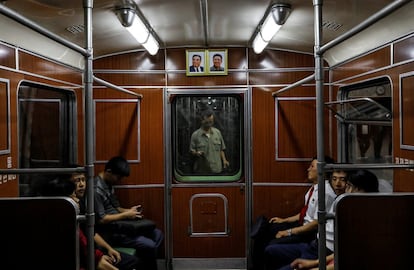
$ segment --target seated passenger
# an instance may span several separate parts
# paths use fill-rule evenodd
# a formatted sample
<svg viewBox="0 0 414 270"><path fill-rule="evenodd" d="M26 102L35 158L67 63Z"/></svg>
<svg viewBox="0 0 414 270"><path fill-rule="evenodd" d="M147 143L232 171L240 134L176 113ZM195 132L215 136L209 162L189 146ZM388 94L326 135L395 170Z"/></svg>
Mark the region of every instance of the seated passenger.
<svg viewBox="0 0 414 270"><path fill-rule="evenodd" d="M39 195L44 196L67 196L71 198L76 202L78 202L78 200L74 194L75 187L74 183L69 180L66 176L63 176L43 183L39 190ZM119 269L114 265L122 258L115 252L111 252L105 255L100 249L95 249L95 266L97 270L115 270ZM86 269L87 265L87 240L84 234L80 228L79 233L79 253L80 269ZM102 242L100 244L109 249L112 249L102 238Z"/></svg>
<svg viewBox="0 0 414 270"><path fill-rule="evenodd" d="M299 261L303 264L303 260L294 262L295 259L300 258L310 260L316 260L318 257L318 244L316 240L309 243L283 244L276 244L267 246L265 250L265 259L266 269L276 269L285 270L299 267ZM378 181L376 175L367 170L356 170L358 171L348 173L346 188L346 193L351 193L378 192ZM326 225L326 245L327 255L333 254L334 246L334 224L332 219L328 219ZM328 213L334 214L334 206L333 204Z"/></svg>
<svg viewBox="0 0 414 270"><path fill-rule="evenodd" d="M115 226L110 225L119 220L131 220L143 217L139 205L128 208L123 208L120 204L114 193L113 185L118 182L124 177L129 176L130 168L128 163L123 157L113 157L105 164L105 170L97 175L94 181L95 189L95 211L97 222L100 226L102 232L105 239L113 245L127 247L135 248L137 256L141 259L145 270L157 270L157 251L163 240L163 234L160 230L156 228L149 233L133 235L127 234L118 230L114 230Z"/></svg>
<svg viewBox="0 0 414 270"><path fill-rule="evenodd" d="M284 218L274 217L270 219L268 225L266 220L261 219L262 225L259 218L258 224L253 227L252 237L254 238L252 254L252 259L253 269L263 269L263 263L264 249L268 244L285 243L309 242L315 239L317 231L318 187L317 183L318 179L317 166L317 158L314 157L307 171L307 180L313 184L305 196L305 203L300 213L290 217ZM345 182L338 178L335 178L326 183L325 189L326 207L329 209L337 195L342 194L345 189ZM333 159L327 156L324 161L328 163L334 163Z"/></svg>
<svg viewBox="0 0 414 270"><path fill-rule="evenodd" d="M120 270L130 270L138 268L138 258L134 256L121 252L119 252L111 246L96 232L94 238L96 244L97 244L99 249L106 250L107 254L115 258L117 262L116 265ZM70 180L75 184L75 189L74 194L79 204L81 214L85 214L86 205L85 201L86 179L84 173L74 173L70 176ZM79 165L74 165L70 167L76 168L77 167L82 167ZM83 225L82 223L80 228L85 229Z"/></svg>

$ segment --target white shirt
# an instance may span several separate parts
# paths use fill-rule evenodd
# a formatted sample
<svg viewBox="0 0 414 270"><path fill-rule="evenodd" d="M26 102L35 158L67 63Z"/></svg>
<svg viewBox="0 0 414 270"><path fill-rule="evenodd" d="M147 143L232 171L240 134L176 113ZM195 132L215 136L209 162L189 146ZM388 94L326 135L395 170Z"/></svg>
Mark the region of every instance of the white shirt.
<svg viewBox="0 0 414 270"><path fill-rule="evenodd" d="M332 251L334 251L334 220L332 219L328 219L326 222L326 247ZM326 213L330 214L334 214L334 204L332 204L332 205L328 212Z"/></svg>
<svg viewBox="0 0 414 270"><path fill-rule="evenodd" d="M313 193L311 199L310 198L309 203L304 220L304 224L306 224L314 220L318 220L318 184L315 184ZM325 205L326 209L330 209L333 203L333 202L337 196L333 190L331 186L327 180L325 183ZM305 204L307 201L309 196L310 190L308 190L308 191L305 195Z"/></svg>

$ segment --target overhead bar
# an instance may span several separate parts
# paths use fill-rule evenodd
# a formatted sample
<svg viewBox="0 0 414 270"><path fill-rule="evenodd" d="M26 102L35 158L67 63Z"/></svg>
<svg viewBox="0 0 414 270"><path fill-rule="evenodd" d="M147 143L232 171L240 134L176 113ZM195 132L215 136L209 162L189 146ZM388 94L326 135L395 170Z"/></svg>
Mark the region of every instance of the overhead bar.
<svg viewBox="0 0 414 270"><path fill-rule="evenodd" d="M353 28L337 38L320 47L320 51L316 53L322 54L331 48L360 32L367 28L379 20L385 17L394 11L407 3L411 2L411 0L398 0L400 1L395 1L390 4L379 11Z"/></svg>
<svg viewBox="0 0 414 270"><path fill-rule="evenodd" d="M32 21L19 14L12 10L8 8L3 4L0 4L0 13L20 23L53 40L59 43L80 53L85 56L86 56L90 53L89 52L83 48L65 39L64 39L57 35L51 32Z"/></svg>
<svg viewBox="0 0 414 270"><path fill-rule="evenodd" d="M208 46L209 44L208 31L209 33L208 24L208 11L207 0L200 0L200 10L203 27L204 42L205 46Z"/></svg>
<svg viewBox="0 0 414 270"><path fill-rule="evenodd" d="M278 95L286 91L299 86L303 84L312 80L314 80L315 76L315 73L307 77L303 78L303 79L296 82L277 91L272 93L272 95L273 97Z"/></svg>
<svg viewBox="0 0 414 270"><path fill-rule="evenodd" d="M115 85L104 80L96 77L97 76L93 76L94 81L105 86L122 92L136 96L141 99L143 98L143 96L134 92L123 88Z"/></svg>

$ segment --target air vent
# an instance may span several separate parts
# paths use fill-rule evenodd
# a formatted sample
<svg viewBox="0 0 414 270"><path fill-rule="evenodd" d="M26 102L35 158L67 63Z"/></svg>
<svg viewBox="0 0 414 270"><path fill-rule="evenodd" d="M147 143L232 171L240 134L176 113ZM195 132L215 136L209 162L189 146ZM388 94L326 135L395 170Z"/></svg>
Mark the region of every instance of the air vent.
<svg viewBox="0 0 414 270"><path fill-rule="evenodd" d="M335 31L336 31L342 27L344 25L331 21L323 21L322 26L324 28L328 30Z"/></svg>
<svg viewBox="0 0 414 270"><path fill-rule="evenodd" d="M85 32L84 31L84 25L72 25L68 27L67 26L66 30L71 33L73 34L77 34Z"/></svg>

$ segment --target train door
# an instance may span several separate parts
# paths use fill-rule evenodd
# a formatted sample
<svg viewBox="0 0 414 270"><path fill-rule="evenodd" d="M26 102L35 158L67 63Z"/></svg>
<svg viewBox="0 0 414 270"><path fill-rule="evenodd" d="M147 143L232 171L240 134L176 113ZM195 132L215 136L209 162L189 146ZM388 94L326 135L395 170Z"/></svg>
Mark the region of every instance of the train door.
<svg viewBox="0 0 414 270"><path fill-rule="evenodd" d="M18 99L19 135L19 168L35 168L62 167L74 162L76 154L76 118L74 113L76 110L74 93L68 90L53 88L52 87L28 82L24 82L19 86ZM19 180L20 196L34 195L36 182L31 179L39 179L39 176L27 175L20 175Z"/></svg>
<svg viewBox="0 0 414 270"><path fill-rule="evenodd" d="M165 98L166 110L165 122L167 133L166 143L167 149L166 167L168 195L167 217L169 236L167 243L174 269L188 268L245 268L247 218L249 211L248 197L250 192L248 167L249 131L248 124L249 99L247 90L203 90L191 91L167 90Z"/></svg>

